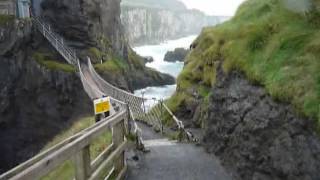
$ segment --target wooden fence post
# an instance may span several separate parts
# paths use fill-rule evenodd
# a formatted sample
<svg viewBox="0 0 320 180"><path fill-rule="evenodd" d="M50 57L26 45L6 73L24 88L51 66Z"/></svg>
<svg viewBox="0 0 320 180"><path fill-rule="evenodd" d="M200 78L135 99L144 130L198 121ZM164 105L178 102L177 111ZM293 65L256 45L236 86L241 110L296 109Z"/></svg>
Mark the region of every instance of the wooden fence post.
<svg viewBox="0 0 320 180"><path fill-rule="evenodd" d="M90 177L91 173L91 168L90 151L90 146L88 145L77 154L76 154L74 158L75 172L75 179L78 180L86 180Z"/></svg>
<svg viewBox="0 0 320 180"><path fill-rule="evenodd" d="M163 123L164 117L163 108L163 104L164 102L162 98L160 101L160 118L161 130L161 134L163 134L164 128Z"/></svg>
<svg viewBox="0 0 320 180"><path fill-rule="evenodd" d="M115 147L116 148L120 146L124 141L124 119L117 124L113 126L113 134L112 139L113 137L113 143ZM121 155L120 155L118 160L116 161L114 165L115 171L117 174L121 172L125 165L124 152L121 152Z"/></svg>
<svg viewBox="0 0 320 180"><path fill-rule="evenodd" d="M131 124L132 122L130 109L129 104L126 104L126 108L128 113L127 116L127 118L125 120L125 131L126 135L130 135L131 133L132 128L132 124Z"/></svg>

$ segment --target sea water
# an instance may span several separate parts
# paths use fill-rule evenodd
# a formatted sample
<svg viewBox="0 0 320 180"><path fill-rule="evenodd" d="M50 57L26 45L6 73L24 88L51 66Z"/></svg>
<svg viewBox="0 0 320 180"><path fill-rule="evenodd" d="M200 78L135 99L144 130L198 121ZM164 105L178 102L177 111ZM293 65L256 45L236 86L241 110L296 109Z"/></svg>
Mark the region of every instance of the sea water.
<svg viewBox="0 0 320 180"><path fill-rule="evenodd" d="M175 40L171 40L161 44L157 45L147 45L133 48L137 53L142 56L149 56L153 57L154 61L145 65L148 67L153 68L163 73L167 73L176 78L182 70L184 63L182 62L168 62L164 61L164 57L167 51L172 51L176 48L189 48L191 43L194 41L197 36L195 35L186 37ZM176 85L164 85L166 86L150 87L134 91L135 95L140 96L143 94L144 97L150 99L166 99L173 95L176 89Z"/></svg>

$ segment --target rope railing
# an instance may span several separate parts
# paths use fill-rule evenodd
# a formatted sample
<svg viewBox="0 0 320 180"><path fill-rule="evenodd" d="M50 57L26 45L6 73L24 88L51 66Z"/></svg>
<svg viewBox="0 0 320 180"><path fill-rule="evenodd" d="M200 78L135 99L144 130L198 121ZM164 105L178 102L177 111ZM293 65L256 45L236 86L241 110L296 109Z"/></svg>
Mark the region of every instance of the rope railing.
<svg viewBox="0 0 320 180"><path fill-rule="evenodd" d="M142 134L141 130L138 126L135 120L136 120L134 116L133 115L131 108L125 103L114 98L110 97L111 104L120 108L119 109L118 111L121 111L126 110L128 113L128 119L132 120L133 122L133 132L137 139L137 145L136 143L138 149L143 149L143 145ZM91 84L89 78L89 77L84 75L83 70L85 66L81 66L79 61L78 63L79 73L84 89L88 95L92 100L98 98L105 96L106 96L106 94L100 91L100 90L92 80L91 79ZM129 131L130 131L131 128L128 127ZM129 124L126 125L129 126Z"/></svg>
<svg viewBox="0 0 320 180"><path fill-rule="evenodd" d="M157 131L163 132L164 128L163 122L165 117L163 115L167 113L173 121L177 126L179 131L179 137L185 136L184 137L189 140L193 140L191 137L191 133L186 131L184 127L183 122L179 120L173 113L165 104L162 100L152 99L157 102L153 107L149 107L145 113L146 106L145 108L144 102L151 100L146 98L140 97L118 88L109 83L102 78L95 70L91 62L90 58L88 58L88 65L90 73L100 90L107 95L115 98L128 104L129 105L133 115L139 120L144 122L154 127Z"/></svg>
<svg viewBox="0 0 320 180"><path fill-rule="evenodd" d="M32 17L34 24L37 28L43 35L53 46L65 59L68 63L73 65L77 65L77 61L78 59L76 53L76 51L66 46L65 43L64 39L57 34L52 30L51 26L47 24L39 17Z"/></svg>

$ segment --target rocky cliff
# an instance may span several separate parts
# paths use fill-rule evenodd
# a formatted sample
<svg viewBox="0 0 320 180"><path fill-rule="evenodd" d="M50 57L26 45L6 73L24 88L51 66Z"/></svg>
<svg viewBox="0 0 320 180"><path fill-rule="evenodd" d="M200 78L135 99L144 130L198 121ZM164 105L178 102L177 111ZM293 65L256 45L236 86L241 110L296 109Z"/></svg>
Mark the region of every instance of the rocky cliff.
<svg viewBox="0 0 320 180"><path fill-rule="evenodd" d="M121 9L122 9L121 17L128 37L131 44L136 45L159 43L167 40L174 39L189 35L198 34L204 26L212 26L221 22L226 19L223 17L208 16L201 12L197 10L189 10L185 8L175 9L166 8L149 6L136 5L128 4L124 4Z"/></svg>
<svg viewBox="0 0 320 180"><path fill-rule="evenodd" d="M68 127L72 122L83 115L88 114L92 111L90 102L82 88L79 78L73 73L58 69L53 70L35 60L34 55L36 49L43 49L40 51L53 52L51 57L55 57L60 58L41 36L35 36L36 32L31 30L32 23L28 20L22 21L13 20L1 25L0 30L5 35L1 37L0 45L2 51L0 55L0 119L0 140L1 144L0 153L2 154L0 158L0 173L35 155L42 147L47 142L56 134ZM66 66L62 61L54 61L59 65Z"/></svg>
<svg viewBox="0 0 320 180"><path fill-rule="evenodd" d="M212 94L209 99L207 119L204 124L205 132L203 143L209 152L216 154L233 175L235 179L256 179L269 180L282 179L295 180L308 179L315 180L320 177L320 139L314 130L314 122L310 119L302 117L296 114L293 107L289 104L277 102L265 91L263 87L250 83L241 73L234 71L229 74L224 74L222 70L218 70L217 82L212 90Z"/></svg>
<svg viewBox="0 0 320 180"><path fill-rule="evenodd" d="M67 128L80 117L87 115L92 115L92 105L90 100L83 90L80 80L77 76L76 68L66 64L66 62L32 25L31 20L17 20L13 17L9 17L1 15L0 20L0 136L0 154L0 172L7 170L38 153L42 147L56 135ZM96 64L97 70L109 81L122 89L131 90L141 87L174 83L174 78L145 67L142 58L135 54L128 45L120 21L120 1L116 0L84 0L65 1L61 0L43 0L41 13L43 17L55 31L65 37L65 43L74 48L83 61L88 55Z"/></svg>

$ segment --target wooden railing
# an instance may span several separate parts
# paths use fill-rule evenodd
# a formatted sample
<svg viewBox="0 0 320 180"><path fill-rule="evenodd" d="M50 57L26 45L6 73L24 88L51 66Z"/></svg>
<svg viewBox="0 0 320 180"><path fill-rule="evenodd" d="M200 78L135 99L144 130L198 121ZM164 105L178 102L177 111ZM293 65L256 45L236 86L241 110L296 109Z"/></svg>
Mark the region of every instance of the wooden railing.
<svg viewBox="0 0 320 180"><path fill-rule="evenodd" d="M125 161L124 153L127 146L127 142L125 135L129 116L127 110L123 110L115 115L99 122L85 130L71 137L40 154L31 159L8 172L0 176L0 180L5 180L9 179L16 180L31 180L38 179L47 175L68 160L72 160L75 170L75 180L84 180L88 179L92 180L99 179L103 179L100 174L106 174L106 169L109 169L109 174L114 173L118 179L123 179L127 168ZM112 144L108 147L93 160L91 160L90 153L90 146L97 137L110 130L112 128Z"/></svg>

